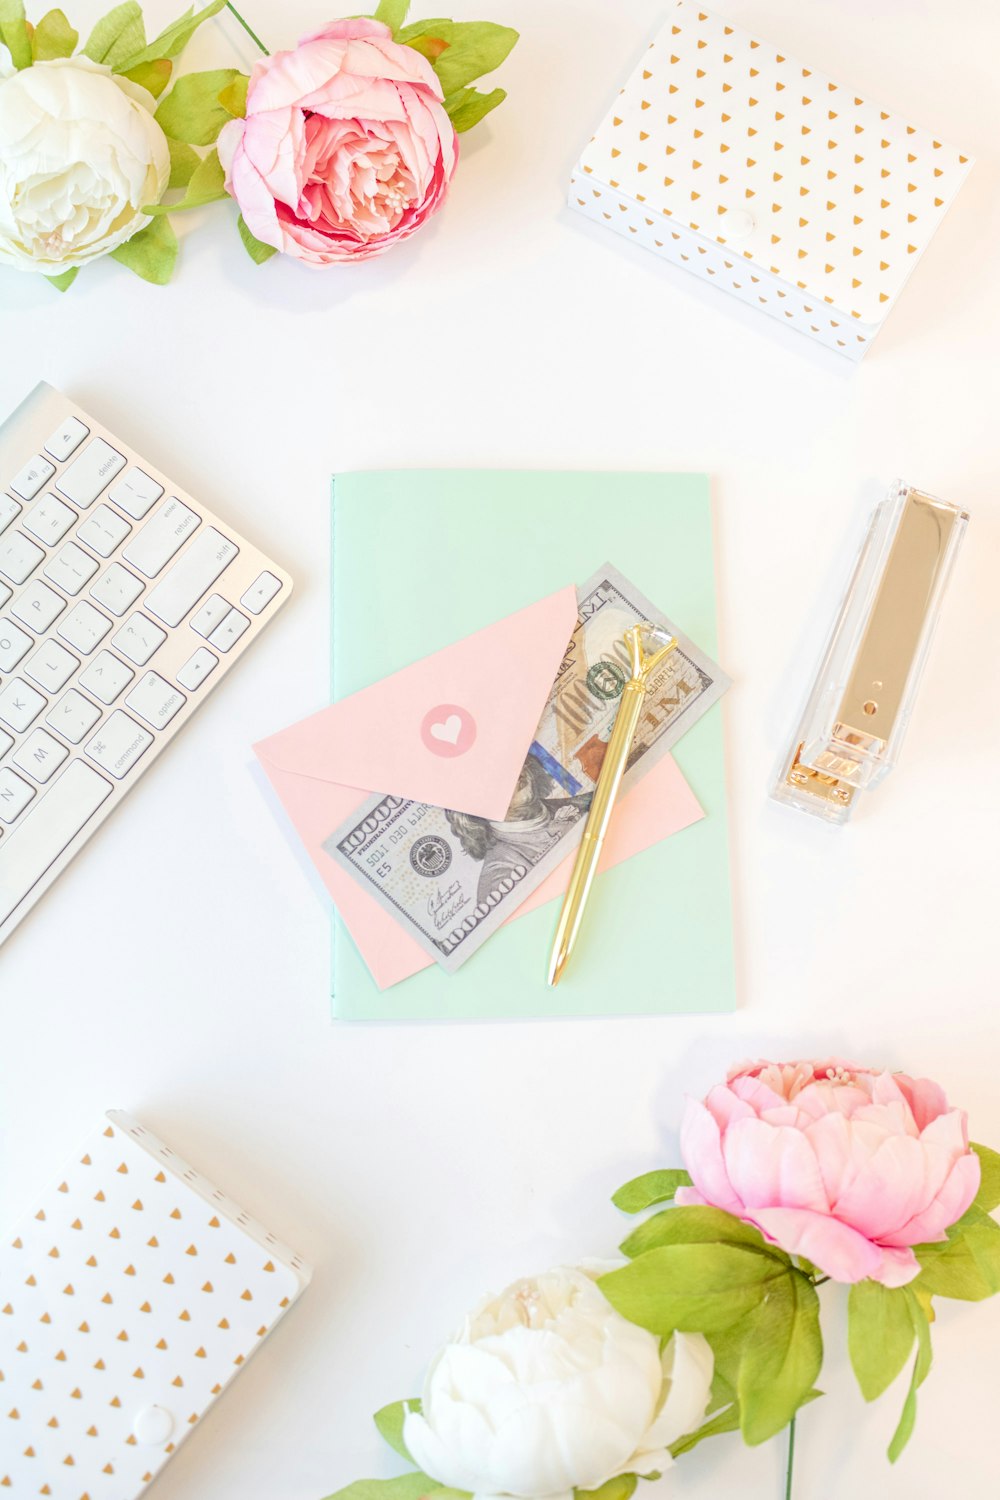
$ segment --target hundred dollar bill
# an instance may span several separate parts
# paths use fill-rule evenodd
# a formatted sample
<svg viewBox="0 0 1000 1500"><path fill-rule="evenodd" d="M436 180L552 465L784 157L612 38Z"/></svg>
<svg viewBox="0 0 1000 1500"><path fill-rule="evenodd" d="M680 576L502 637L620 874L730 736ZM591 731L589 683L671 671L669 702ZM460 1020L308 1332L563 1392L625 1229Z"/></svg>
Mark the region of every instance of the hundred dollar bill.
<svg viewBox="0 0 1000 1500"><path fill-rule="evenodd" d="M371 797L322 844L325 851L344 868L450 973L461 966L579 842L630 666L622 637L629 627L646 620L666 628L680 643L652 679L621 788L624 794L723 695L730 679L622 575L609 564L579 590L579 618L502 822L387 795Z"/></svg>

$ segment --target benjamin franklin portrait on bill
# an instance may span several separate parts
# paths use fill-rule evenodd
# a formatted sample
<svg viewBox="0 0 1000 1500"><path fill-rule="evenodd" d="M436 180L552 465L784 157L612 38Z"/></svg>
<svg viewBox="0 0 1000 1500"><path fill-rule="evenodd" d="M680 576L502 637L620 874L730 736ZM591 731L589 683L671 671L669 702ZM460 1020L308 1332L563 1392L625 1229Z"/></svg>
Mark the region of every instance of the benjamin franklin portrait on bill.
<svg viewBox="0 0 1000 1500"><path fill-rule="evenodd" d="M534 754L529 754L522 768L506 818L500 822L460 812L447 811L447 820L467 855L484 863L478 882L477 900L484 901L505 877L520 878L526 868L534 867L564 836L567 826L586 816L593 793L550 795L561 790Z"/></svg>

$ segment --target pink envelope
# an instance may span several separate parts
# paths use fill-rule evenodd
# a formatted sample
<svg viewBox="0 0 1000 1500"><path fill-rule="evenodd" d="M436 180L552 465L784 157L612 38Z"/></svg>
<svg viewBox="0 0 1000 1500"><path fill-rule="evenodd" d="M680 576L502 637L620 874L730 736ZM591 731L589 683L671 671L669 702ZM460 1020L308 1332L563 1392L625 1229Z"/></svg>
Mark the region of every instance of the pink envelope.
<svg viewBox="0 0 1000 1500"><path fill-rule="evenodd" d="M254 750L380 989L393 985L434 962L420 946L321 846L372 793L390 794L498 820L504 816L577 619L577 592L572 585L342 700L254 746ZM620 803L605 848L601 868L617 863L704 816L672 757L664 757ZM513 913L510 921L564 891L572 865L572 854Z"/></svg>

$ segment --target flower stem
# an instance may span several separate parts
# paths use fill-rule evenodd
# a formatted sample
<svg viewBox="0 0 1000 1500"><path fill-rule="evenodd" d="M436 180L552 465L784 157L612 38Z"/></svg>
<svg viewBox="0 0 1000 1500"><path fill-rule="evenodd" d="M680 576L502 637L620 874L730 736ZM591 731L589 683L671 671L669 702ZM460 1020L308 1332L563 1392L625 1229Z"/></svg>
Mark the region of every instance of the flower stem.
<svg viewBox="0 0 1000 1500"><path fill-rule="evenodd" d="M227 1L227 7L260 50L265 55L270 55L268 49L233 4Z"/></svg>
<svg viewBox="0 0 1000 1500"><path fill-rule="evenodd" d="M793 1415L789 1425L789 1430L786 1469L785 1495L784 1500L792 1500L793 1488L793 1475L796 1431L796 1416Z"/></svg>

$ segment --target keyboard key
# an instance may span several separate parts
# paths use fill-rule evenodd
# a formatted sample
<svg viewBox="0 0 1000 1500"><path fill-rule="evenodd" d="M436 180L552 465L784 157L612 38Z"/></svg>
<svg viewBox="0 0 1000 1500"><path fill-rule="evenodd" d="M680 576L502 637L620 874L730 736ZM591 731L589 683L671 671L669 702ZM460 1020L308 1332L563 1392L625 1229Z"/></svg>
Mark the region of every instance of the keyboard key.
<svg viewBox="0 0 1000 1500"><path fill-rule="evenodd" d="M190 691L196 690L218 664L218 658L210 651L205 648L199 648L177 673L177 679L181 686Z"/></svg>
<svg viewBox="0 0 1000 1500"><path fill-rule="evenodd" d="M223 621L213 632L209 638L210 644L222 652L228 652L249 626L250 620L233 607Z"/></svg>
<svg viewBox="0 0 1000 1500"><path fill-rule="evenodd" d="M98 602L117 616L122 617L143 591L145 585L126 569L117 563L113 563L90 589L91 596Z"/></svg>
<svg viewBox="0 0 1000 1500"><path fill-rule="evenodd" d="M19 678L13 678L0 693L0 721L16 733L24 732L46 705L46 700L25 682Z"/></svg>
<svg viewBox="0 0 1000 1500"><path fill-rule="evenodd" d="M60 463L66 460L89 434L89 429L76 417L70 415L49 438L44 445L45 451Z"/></svg>
<svg viewBox="0 0 1000 1500"><path fill-rule="evenodd" d="M53 639L44 642L24 666L24 673L40 686L43 690L51 694L59 691L73 674L79 665L78 659Z"/></svg>
<svg viewBox="0 0 1000 1500"><path fill-rule="evenodd" d="M82 600L57 627L59 634L77 650L88 655L112 628L112 622L92 605Z"/></svg>
<svg viewBox="0 0 1000 1500"><path fill-rule="evenodd" d="M0 771L0 820L11 825L35 794L34 790L29 784L7 767L2 767ZM0 856L8 846L5 841L0 847Z"/></svg>
<svg viewBox="0 0 1000 1500"><path fill-rule="evenodd" d="M9 748L14 744L13 738L4 731L0 729L0 757L4 756Z"/></svg>
<svg viewBox="0 0 1000 1500"><path fill-rule="evenodd" d="M10 483L10 489L22 500L29 501L33 499L55 472L55 466L40 455L35 455L15 477Z"/></svg>
<svg viewBox="0 0 1000 1500"><path fill-rule="evenodd" d="M37 567L39 563L44 557L44 553L20 532L8 533L0 541L0 573L17 585L22 584Z"/></svg>
<svg viewBox="0 0 1000 1500"><path fill-rule="evenodd" d="M78 744L100 719L101 711L85 697L74 689L70 689L53 707L47 715L45 721L49 726L72 744Z"/></svg>
<svg viewBox="0 0 1000 1500"><path fill-rule="evenodd" d="M67 606L64 599L40 580L32 579L11 608L11 614L38 634L44 633Z"/></svg>
<svg viewBox="0 0 1000 1500"><path fill-rule="evenodd" d="M203 636L208 637L211 633L225 618L231 607L226 599L214 592L189 622L192 628Z"/></svg>
<svg viewBox="0 0 1000 1500"><path fill-rule="evenodd" d="M164 487L139 468L132 468L109 490L107 499L136 520L143 518L164 492Z"/></svg>
<svg viewBox="0 0 1000 1500"><path fill-rule="evenodd" d="M244 593L239 602L254 615L258 615L281 589L282 585L279 579L268 571L264 571Z"/></svg>
<svg viewBox="0 0 1000 1500"><path fill-rule="evenodd" d="M12 597L12 589L0 581L0 606L5 605Z"/></svg>
<svg viewBox="0 0 1000 1500"><path fill-rule="evenodd" d="M52 864L82 829L113 790L112 786L82 761L75 760L67 767L16 830L0 843L0 925L12 914Z"/></svg>
<svg viewBox="0 0 1000 1500"><path fill-rule="evenodd" d="M187 702L185 696L156 673L151 671L144 674L137 685L125 700L124 704L155 728L163 728Z"/></svg>
<svg viewBox="0 0 1000 1500"><path fill-rule="evenodd" d="M98 505L77 530L75 535L93 551L103 558L107 558L114 552L131 530L129 524L107 505L102 502Z"/></svg>
<svg viewBox="0 0 1000 1500"><path fill-rule="evenodd" d="M54 495L48 494L31 510L24 522L25 530L31 532L37 539L50 546L54 545L60 541L77 518L77 513Z"/></svg>
<svg viewBox="0 0 1000 1500"><path fill-rule="evenodd" d="M155 577L175 554L200 523L200 518L177 498L173 497L166 501L123 550L122 558L148 577Z"/></svg>
<svg viewBox="0 0 1000 1500"><path fill-rule="evenodd" d="M55 484L60 493L82 509L89 508L111 481L126 466L126 458L103 439L97 438L90 443L79 456L61 475Z"/></svg>
<svg viewBox="0 0 1000 1500"><path fill-rule="evenodd" d="M33 644L31 637L26 635L11 619L0 619L0 671L10 672L17 665Z"/></svg>
<svg viewBox="0 0 1000 1500"><path fill-rule="evenodd" d="M103 769L120 781L124 778L153 741L153 736L121 710L115 710L95 737L85 746L85 753Z"/></svg>
<svg viewBox="0 0 1000 1500"><path fill-rule="evenodd" d="M167 634L137 611L118 631L112 639L112 645L131 661L140 666L144 666L166 638Z"/></svg>
<svg viewBox="0 0 1000 1500"><path fill-rule="evenodd" d="M37 728L23 742L12 758L16 766L42 784L47 783L69 754L68 749L43 730Z"/></svg>
<svg viewBox="0 0 1000 1500"><path fill-rule="evenodd" d="M106 705L110 705L134 678L136 674L109 651L103 649L85 669L79 678L80 685Z"/></svg>
<svg viewBox="0 0 1000 1500"><path fill-rule="evenodd" d="M58 553L50 557L43 571L48 578L71 597L77 595L98 570L99 565L89 554L72 542L67 542Z"/></svg>
<svg viewBox="0 0 1000 1500"><path fill-rule="evenodd" d="M21 512L22 507L8 495L0 494L0 534L16 519Z"/></svg>
<svg viewBox="0 0 1000 1500"><path fill-rule="evenodd" d="M192 542L183 555L148 596L145 607L170 626L178 626L195 604L238 554L239 548L215 528L209 526Z"/></svg>

